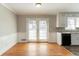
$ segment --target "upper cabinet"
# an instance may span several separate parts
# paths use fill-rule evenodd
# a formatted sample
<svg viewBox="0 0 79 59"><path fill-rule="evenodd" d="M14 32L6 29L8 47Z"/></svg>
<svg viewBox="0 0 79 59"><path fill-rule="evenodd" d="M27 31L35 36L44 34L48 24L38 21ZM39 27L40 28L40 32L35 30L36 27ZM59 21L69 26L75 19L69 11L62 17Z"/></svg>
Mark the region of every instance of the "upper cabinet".
<svg viewBox="0 0 79 59"><path fill-rule="evenodd" d="M57 20L56 27L65 27L65 18L63 14L62 13L58 13L57 16Z"/></svg>
<svg viewBox="0 0 79 59"><path fill-rule="evenodd" d="M64 27L65 28L69 26L76 26L74 27L79 28L79 13L73 12L74 13L68 12L61 12L57 14L57 20L56 27ZM73 22L73 23L72 24L72 22Z"/></svg>

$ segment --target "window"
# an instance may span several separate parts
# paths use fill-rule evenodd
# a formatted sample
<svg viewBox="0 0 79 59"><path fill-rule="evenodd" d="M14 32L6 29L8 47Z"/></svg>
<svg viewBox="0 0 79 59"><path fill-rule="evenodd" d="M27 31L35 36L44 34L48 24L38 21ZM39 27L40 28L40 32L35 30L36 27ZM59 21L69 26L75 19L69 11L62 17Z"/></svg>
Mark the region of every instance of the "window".
<svg viewBox="0 0 79 59"><path fill-rule="evenodd" d="M76 27L79 27L79 17L76 17Z"/></svg>
<svg viewBox="0 0 79 59"><path fill-rule="evenodd" d="M67 30L75 30L76 28L76 21L74 17L67 17L67 26L64 28Z"/></svg>

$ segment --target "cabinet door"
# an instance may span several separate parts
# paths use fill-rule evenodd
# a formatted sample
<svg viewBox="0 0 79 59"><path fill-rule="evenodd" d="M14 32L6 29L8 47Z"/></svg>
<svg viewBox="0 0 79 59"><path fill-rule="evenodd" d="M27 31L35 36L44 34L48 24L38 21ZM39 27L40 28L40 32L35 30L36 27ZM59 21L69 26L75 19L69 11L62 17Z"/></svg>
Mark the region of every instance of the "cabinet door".
<svg viewBox="0 0 79 59"><path fill-rule="evenodd" d="M57 17L57 27L65 27L65 23L66 25L65 20L65 16L62 14L58 14Z"/></svg>
<svg viewBox="0 0 79 59"><path fill-rule="evenodd" d="M79 33L77 33L73 34L75 33L71 34L71 44L74 45L79 45Z"/></svg>
<svg viewBox="0 0 79 59"><path fill-rule="evenodd" d="M57 32L57 42L60 46L62 43L61 40L62 42L61 34L62 33Z"/></svg>

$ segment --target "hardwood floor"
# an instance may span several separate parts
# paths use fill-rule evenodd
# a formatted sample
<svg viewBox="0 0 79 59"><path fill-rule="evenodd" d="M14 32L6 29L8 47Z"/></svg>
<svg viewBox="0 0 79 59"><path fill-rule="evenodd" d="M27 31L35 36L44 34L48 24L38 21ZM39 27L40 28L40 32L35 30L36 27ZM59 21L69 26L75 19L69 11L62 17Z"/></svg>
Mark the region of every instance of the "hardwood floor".
<svg viewBox="0 0 79 59"><path fill-rule="evenodd" d="M72 53L67 50L63 47L56 44L48 43L19 43L17 44L9 50L2 55L5 56L69 56L74 55Z"/></svg>

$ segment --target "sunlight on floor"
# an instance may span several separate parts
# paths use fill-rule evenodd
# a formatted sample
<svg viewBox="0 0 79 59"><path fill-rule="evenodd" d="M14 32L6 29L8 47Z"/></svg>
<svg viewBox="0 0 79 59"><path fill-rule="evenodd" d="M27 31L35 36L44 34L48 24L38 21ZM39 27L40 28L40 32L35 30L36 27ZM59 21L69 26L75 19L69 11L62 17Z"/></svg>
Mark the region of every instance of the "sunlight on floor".
<svg viewBox="0 0 79 59"><path fill-rule="evenodd" d="M43 55L47 55L48 51L47 43L43 43L39 44L35 45L37 44L34 45L34 43L32 43L28 45L28 54L31 55L41 55L39 54Z"/></svg>

